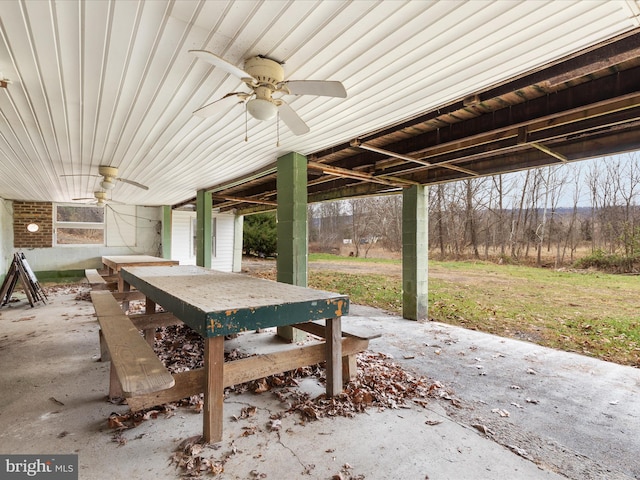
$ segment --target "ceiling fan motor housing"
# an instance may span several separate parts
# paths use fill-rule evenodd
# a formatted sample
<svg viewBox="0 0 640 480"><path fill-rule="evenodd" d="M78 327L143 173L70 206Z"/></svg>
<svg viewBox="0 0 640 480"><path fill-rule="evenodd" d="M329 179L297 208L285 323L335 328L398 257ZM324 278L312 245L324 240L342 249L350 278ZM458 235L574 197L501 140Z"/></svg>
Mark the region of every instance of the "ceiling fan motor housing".
<svg viewBox="0 0 640 480"><path fill-rule="evenodd" d="M256 97L247 103L247 108L250 114L255 118L263 121L274 117L277 112L277 107L272 98L272 94L278 89L278 85L284 80L284 71L281 65L275 61L267 58L257 57L252 57L245 61L245 71L253 77L250 85L254 90Z"/></svg>
<svg viewBox="0 0 640 480"><path fill-rule="evenodd" d="M95 190L94 195L97 201L97 205L99 206L103 206L106 202L107 198L107 196L106 192L102 191L96 191Z"/></svg>
<svg viewBox="0 0 640 480"><path fill-rule="evenodd" d="M118 173L118 168L109 166L101 165L99 168L99 174L103 176L103 180L100 184L101 187L106 190L110 190L115 187L115 183Z"/></svg>
<svg viewBox="0 0 640 480"><path fill-rule="evenodd" d="M113 178L115 179L118 175L118 168L116 167L106 166L102 165L100 166L99 167L99 174L105 177L109 178Z"/></svg>
<svg viewBox="0 0 640 480"><path fill-rule="evenodd" d="M274 91L276 89L278 84L284 81L284 71L281 65L277 62L268 58L258 57L251 57L245 61L245 71L251 75L258 83L273 86Z"/></svg>

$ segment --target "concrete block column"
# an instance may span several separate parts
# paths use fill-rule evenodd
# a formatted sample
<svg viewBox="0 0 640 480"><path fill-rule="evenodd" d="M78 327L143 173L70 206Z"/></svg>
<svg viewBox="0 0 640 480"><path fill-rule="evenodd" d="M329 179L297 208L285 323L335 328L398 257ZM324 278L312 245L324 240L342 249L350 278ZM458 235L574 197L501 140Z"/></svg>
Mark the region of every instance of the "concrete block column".
<svg viewBox="0 0 640 480"><path fill-rule="evenodd" d="M299 153L292 152L277 159L277 281L307 287L308 241L307 214L307 158ZM307 337L305 333L291 327L278 327L278 334L283 337L293 342L300 341Z"/></svg>
<svg viewBox="0 0 640 480"><path fill-rule="evenodd" d="M404 190L403 195L402 239L403 243L402 266L403 301L403 318L420 321L428 319L428 191L426 186L413 186Z"/></svg>
<svg viewBox="0 0 640 480"><path fill-rule="evenodd" d="M196 198L196 265L211 269L212 241L212 194L203 190L198 190Z"/></svg>

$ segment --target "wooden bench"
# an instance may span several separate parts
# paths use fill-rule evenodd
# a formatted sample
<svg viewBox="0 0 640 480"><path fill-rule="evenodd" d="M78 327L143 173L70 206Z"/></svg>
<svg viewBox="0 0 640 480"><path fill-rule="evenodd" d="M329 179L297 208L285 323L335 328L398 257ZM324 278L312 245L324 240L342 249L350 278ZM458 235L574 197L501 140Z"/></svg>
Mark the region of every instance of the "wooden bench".
<svg viewBox="0 0 640 480"><path fill-rule="evenodd" d="M363 328L350 325L346 331L344 317L342 320L342 337L357 339L366 343L366 347L362 351L368 349L368 342L373 339L382 337L380 333L371 332ZM357 372L356 357L357 352L343 355L342 360L342 374L344 383L355 380ZM322 322L306 322L304 323L291 325L294 327L321 338L325 337L325 327Z"/></svg>
<svg viewBox="0 0 640 480"><path fill-rule="evenodd" d="M100 325L100 346L103 361L111 361L111 368L109 390L109 398L124 397L128 399L171 388L175 383L173 376L165 367L129 317L125 315L117 301L109 291L91 291L91 297Z"/></svg>
<svg viewBox="0 0 640 480"><path fill-rule="evenodd" d="M107 281L100 275L97 269L85 269L85 276L92 290L106 290L108 287Z"/></svg>
<svg viewBox="0 0 640 480"><path fill-rule="evenodd" d="M223 380L224 387L232 386L272 375L323 362L326 358L326 343L294 347L281 351L253 356L224 363ZM205 387L205 372L203 368L173 374L176 384L171 388L146 395L141 395L127 400L132 411L138 411L158 405L175 401L203 392ZM380 337L380 333L370 333L362 330L358 331L354 330L349 332L342 331L342 347L343 359L342 364L344 381L354 380L356 373L356 354L368 349L369 340ZM324 325L320 322L308 322L293 326L324 339Z"/></svg>

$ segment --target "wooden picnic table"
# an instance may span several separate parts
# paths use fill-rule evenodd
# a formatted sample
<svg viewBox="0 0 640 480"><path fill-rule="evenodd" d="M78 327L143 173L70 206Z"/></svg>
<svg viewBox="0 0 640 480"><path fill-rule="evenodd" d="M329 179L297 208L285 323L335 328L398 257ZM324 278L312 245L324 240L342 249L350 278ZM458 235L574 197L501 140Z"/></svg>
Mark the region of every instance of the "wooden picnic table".
<svg viewBox="0 0 640 480"><path fill-rule="evenodd" d="M334 396L342 391L342 345L341 316L348 314L349 302L348 296L253 277L243 274L222 272L195 266L171 266L139 267L123 267L120 272L125 284L133 286L142 293L152 302L172 313L204 338L205 342L204 367L204 405L203 434L206 442L217 442L222 440L224 374L224 335L270 327L290 325L317 320L325 320L325 341L324 358L327 363L327 378L326 391L328 396ZM255 361L255 371L274 361L265 355L263 365ZM243 372L248 377L252 377L251 372Z"/></svg>
<svg viewBox="0 0 640 480"><path fill-rule="evenodd" d="M147 255L114 255L110 256L102 256L102 263L107 268L110 275L118 275L118 292L124 292L126 287L120 276L120 271L123 267L140 266L159 266L178 265L180 261Z"/></svg>

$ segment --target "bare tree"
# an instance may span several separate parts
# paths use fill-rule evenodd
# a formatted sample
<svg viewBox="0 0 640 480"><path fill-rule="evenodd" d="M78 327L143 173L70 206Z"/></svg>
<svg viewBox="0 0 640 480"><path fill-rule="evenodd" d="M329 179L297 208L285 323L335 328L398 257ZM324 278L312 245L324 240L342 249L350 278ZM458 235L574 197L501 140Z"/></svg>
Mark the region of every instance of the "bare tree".
<svg viewBox="0 0 640 480"><path fill-rule="evenodd" d="M581 173L582 173L581 167L574 164L571 164L572 170L573 191L572 212L569 220L569 224L566 233L559 263L564 263L567 247L570 251L570 259L573 263L575 252L581 238L580 233L576 227L578 216L578 206L580 198L582 177ZM556 262L556 268L558 265Z"/></svg>
<svg viewBox="0 0 640 480"><path fill-rule="evenodd" d="M351 213L351 239L353 243L355 251L355 257L359 257L364 249L364 256L367 256L369 250L375 241L375 229L374 224L371 220L373 216L373 203L371 199L363 198L346 200Z"/></svg>
<svg viewBox="0 0 640 480"><path fill-rule="evenodd" d="M344 224L342 220L344 217L344 208L341 201L330 201L309 205L308 209L309 219L309 231L310 241L316 242L329 252L339 247L345 237Z"/></svg>
<svg viewBox="0 0 640 480"><path fill-rule="evenodd" d="M520 192L519 203L512 211L511 229L510 233L511 257L515 259L519 257L519 237L522 227L523 219L523 214L526 196L531 172L527 170Z"/></svg>

